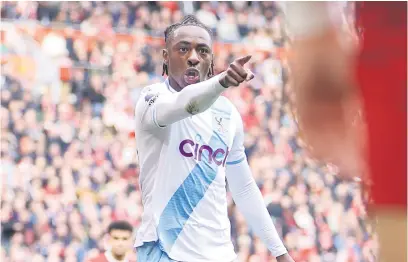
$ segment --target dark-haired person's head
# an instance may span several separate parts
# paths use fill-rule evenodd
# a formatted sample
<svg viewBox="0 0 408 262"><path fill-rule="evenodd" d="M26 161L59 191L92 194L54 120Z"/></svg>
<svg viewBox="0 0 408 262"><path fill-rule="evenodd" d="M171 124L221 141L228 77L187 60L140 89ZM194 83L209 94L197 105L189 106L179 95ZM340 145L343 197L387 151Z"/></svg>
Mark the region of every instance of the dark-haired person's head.
<svg viewBox="0 0 408 262"><path fill-rule="evenodd" d="M132 248L132 242L133 228L131 224L126 221L113 221L109 226L107 231L109 236L108 242L110 247L111 252L115 259L122 260L126 255Z"/></svg>
<svg viewBox="0 0 408 262"><path fill-rule="evenodd" d="M175 90L179 91L190 84L194 84L207 79L214 74L213 69L212 35L212 31L198 20L192 15L188 15L179 23L177 23L170 26L165 30L165 39L166 47L163 51L163 74L166 73L168 75L170 84Z"/></svg>

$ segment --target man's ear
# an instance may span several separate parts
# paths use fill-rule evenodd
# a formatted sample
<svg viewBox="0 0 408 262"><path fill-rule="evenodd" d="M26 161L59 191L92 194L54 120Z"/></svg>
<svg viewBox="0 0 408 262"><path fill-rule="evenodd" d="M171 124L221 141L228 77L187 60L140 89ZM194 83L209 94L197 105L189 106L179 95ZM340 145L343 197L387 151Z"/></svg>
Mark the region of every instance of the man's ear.
<svg viewBox="0 0 408 262"><path fill-rule="evenodd" d="M162 51L163 63L168 64L168 60L169 56L168 51L167 49L163 49Z"/></svg>

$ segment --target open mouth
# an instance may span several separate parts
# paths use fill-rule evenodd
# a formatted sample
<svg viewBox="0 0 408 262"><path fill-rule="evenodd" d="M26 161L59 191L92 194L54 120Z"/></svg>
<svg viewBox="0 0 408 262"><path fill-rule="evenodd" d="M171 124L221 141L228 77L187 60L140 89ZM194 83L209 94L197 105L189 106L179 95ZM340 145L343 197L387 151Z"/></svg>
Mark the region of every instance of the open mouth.
<svg viewBox="0 0 408 262"><path fill-rule="evenodd" d="M188 84L194 84L199 82L200 80L199 71L197 69L193 68L188 68L190 69L187 69L184 75L184 81Z"/></svg>

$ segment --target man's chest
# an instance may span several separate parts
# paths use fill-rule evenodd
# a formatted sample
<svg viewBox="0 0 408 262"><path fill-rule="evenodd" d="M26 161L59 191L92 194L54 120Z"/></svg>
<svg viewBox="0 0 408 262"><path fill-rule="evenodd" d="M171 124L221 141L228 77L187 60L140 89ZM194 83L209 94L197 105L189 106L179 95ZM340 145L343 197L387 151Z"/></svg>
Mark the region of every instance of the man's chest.
<svg viewBox="0 0 408 262"><path fill-rule="evenodd" d="M171 138L172 142L170 146L176 151L184 157L191 158L197 161L204 161L210 164L214 164L218 166L225 166L225 161L232 146L234 131L233 124L230 116L220 111L210 109L203 113L190 117L179 122L171 128Z"/></svg>

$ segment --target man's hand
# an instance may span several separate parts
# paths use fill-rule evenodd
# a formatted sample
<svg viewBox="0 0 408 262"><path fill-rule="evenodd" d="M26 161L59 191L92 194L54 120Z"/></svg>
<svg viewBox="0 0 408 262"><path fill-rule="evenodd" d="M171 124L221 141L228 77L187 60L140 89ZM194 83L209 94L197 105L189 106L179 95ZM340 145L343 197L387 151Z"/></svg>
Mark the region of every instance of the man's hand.
<svg viewBox="0 0 408 262"><path fill-rule="evenodd" d="M228 88L232 86L237 86L241 83L245 81L249 81L253 79L254 75L249 69L245 69L244 66L251 58L251 55L247 55L249 56L242 57L235 60L231 63L226 71L222 73L222 74L219 80L220 84L225 88Z"/></svg>
<svg viewBox="0 0 408 262"><path fill-rule="evenodd" d="M285 254L280 256L275 259L279 262L295 262L288 253Z"/></svg>

